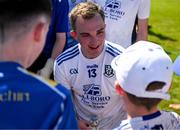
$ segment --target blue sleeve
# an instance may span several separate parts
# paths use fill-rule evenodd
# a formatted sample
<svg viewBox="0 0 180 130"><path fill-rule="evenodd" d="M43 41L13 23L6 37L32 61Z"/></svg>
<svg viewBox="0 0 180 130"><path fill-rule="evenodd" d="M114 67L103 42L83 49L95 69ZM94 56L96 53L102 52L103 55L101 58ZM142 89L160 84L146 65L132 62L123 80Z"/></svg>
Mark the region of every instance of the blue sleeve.
<svg viewBox="0 0 180 130"><path fill-rule="evenodd" d="M55 12L56 16L55 14L56 24L55 26L56 32L68 32L68 17L69 9L68 0L61 0L61 2L58 1L60 0L56 0L56 4L54 8Z"/></svg>

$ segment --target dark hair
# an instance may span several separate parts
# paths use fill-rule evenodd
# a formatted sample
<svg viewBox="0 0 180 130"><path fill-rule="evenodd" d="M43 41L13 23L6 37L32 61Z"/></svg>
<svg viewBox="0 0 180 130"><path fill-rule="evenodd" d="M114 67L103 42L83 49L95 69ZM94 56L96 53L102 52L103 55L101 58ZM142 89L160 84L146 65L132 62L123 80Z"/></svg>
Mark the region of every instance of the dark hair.
<svg viewBox="0 0 180 130"><path fill-rule="evenodd" d="M49 16L51 15L51 4L50 0L0 0L0 19L1 23L9 22L16 20L23 18L23 17L35 15L42 14ZM6 19L1 19L4 18Z"/></svg>
<svg viewBox="0 0 180 130"><path fill-rule="evenodd" d="M39 15L43 15L47 17L50 21L51 13L51 4L50 0L0 0L0 36L1 42L4 37L5 32L9 29L15 28L18 32L18 29L16 28L21 27L22 29L24 24L25 28L30 22L31 21L33 21L32 17L38 17ZM26 30L28 30L27 28Z"/></svg>
<svg viewBox="0 0 180 130"><path fill-rule="evenodd" d="M154 106L158 105L162 99L154 98L146 98L138 97L132 94L126 92L129 100L135 105L140 106L145 106L147 110L151 110ZM147 86L146 91L151 91L160 89L164 87L165 83L163 82L153 82L151 83Z"/></svg>
<svg viewBox="0 0 180 130"><path fill-rule="evenodd" d="M101 7L94 3L90 2L84 2L80 3L73 8L69 14L70 19L72 28L75 32L76 28L76 25L75 27L76 20L78 16L82 16L83 19L90 19L95 16L95 15L99 13L101 16L103 20L103 22L105 18L103 9Z"/></svg>

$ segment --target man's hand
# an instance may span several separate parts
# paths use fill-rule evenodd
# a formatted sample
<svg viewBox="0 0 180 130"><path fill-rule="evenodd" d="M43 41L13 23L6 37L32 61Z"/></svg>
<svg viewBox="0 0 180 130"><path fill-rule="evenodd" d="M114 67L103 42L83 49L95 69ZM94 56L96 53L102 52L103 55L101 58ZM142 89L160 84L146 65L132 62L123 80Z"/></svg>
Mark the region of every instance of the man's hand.
<svg viewBox="0 0 180 130"><path fill-rule="evenodd" d="M45 78L50 78L51 75L53 71L54 61L54 59L50 58L49 58L46 63L44 67L40 70L38 72L39 75Z"/></svg>
<svg viewBox="0 0 180 130"><path fill-rule="evenodd" d="M88 122L83 120L78 120L78 126L80 130L90 130L90 127L88 126L90 126Z"/></svg>

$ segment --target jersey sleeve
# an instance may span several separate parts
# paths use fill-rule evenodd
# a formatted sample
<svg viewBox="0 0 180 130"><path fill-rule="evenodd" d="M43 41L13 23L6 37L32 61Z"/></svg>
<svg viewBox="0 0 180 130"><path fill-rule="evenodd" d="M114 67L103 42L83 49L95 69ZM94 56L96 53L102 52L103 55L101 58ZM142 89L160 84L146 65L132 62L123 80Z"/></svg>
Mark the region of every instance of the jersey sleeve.
<svg viewBox="0 0 180 130"><path fill-rule="evenodd" d="M138 12L138 18L141 19L147 19L150 15L150 0L141 0L141 2Z"/></svg>
<svg viewBox="0 0 180 130"><path fill-rule="evenodd" d="M55 60L54 67L54 79L56 82L61 84L67 88L70 89L70 83L69 83L66 75L64 71L65 68L64 68L63 64L59 65L58 64L57 60Z"/></svg>

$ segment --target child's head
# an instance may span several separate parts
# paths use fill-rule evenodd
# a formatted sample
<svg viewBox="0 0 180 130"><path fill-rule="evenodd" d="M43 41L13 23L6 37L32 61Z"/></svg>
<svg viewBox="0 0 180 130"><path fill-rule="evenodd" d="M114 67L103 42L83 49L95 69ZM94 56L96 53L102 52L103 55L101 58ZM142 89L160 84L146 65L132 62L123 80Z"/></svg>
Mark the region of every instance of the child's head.
<svg viewBox="0 0 180 130"><path fill-rule="evenodd" d="M149 42L144 41L140 41L129 47L120 55L115 58L112 62L112 66L115 71L118 84L127 94L128 99L134 104L138 106L140 106L138 105L144 106L149 110L153 107L157 105L162 99L164 99L168 100L170 97L168 93L167 93L171 85L173 71L172 70L172 62L170 58L163 49L159 45Z"/></svg>

